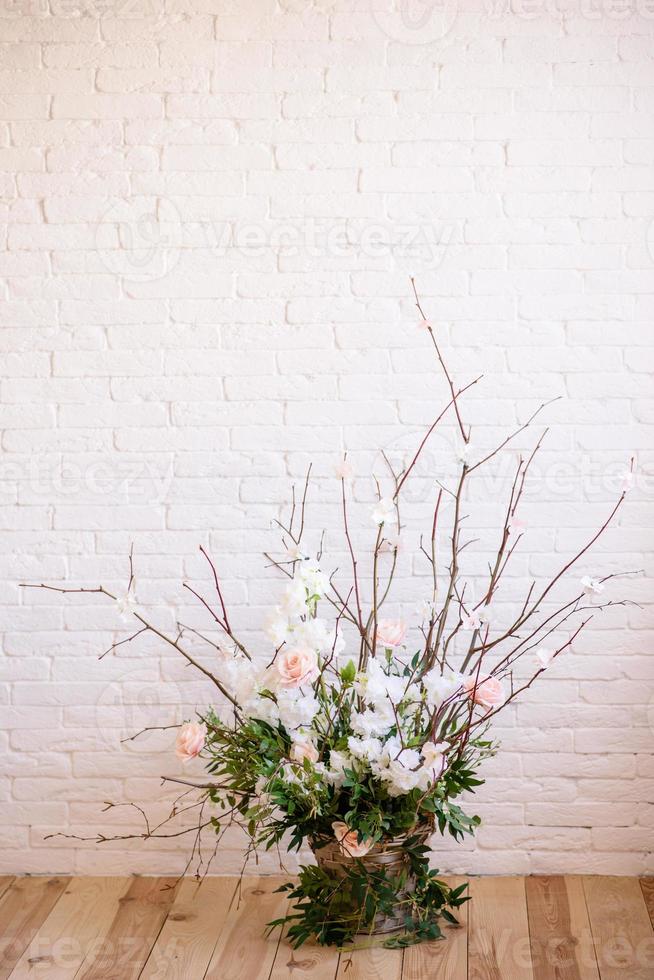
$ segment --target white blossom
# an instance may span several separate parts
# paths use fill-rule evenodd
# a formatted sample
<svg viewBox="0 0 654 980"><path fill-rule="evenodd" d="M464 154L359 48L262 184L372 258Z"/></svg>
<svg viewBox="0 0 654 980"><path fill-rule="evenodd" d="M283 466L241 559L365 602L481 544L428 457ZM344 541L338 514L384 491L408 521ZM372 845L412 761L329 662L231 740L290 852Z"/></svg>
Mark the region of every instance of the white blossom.
<svg viewBox="0 0 654 980"><path fill-rule="evenodd" d="M129 592L122 597L118 597L115 601L115 607L121 619L125 622L129 621L136 611L137 607L133 594Z"/></svg>
<svg viewBox="0 0 654 980"><path fill-rule="evenodd" d="M243 711L246 717L253 718L267 723L275 728L279 722L279 710L277 705L273 698L260 696L258 693L243 704Z"/></svg>
<svg viewBox="0 0 654 980"><path fill-rule="evenodd" d="M364 761L378 761L382 751L382 742L377 738L372 737L364 738L358 738L354 736L348 736L348 747L351 754L354 758Z"/></svg>
<svg viewBox="0 0 654 980"><path fill-rule="evenodd" d="M545 669L550 666L555 656L556 651L542 647L537 650L535 655L537 660L542 668Z"/></svg>
<svg viewBox="0 0 654 980"><path fill-rule="evenodd" d="M401 547L402 543L400 534L396 528L392 528L384 531L384 535L379 548L380 553L391 553L402 551Z"/></svg>
<svg viewBox="0 0 654 980"><path fill-rule="evenodd" d="M322 598L329 587L329 579L327 575L321 571L316 562L310 561L305 561L297 568L295 579L300 581L303 585L309 597L317 596Z"/></svg>
<svg viewBox="0 0 654 980"><path fill-rule="evenodd" d="M353 467L344 459L335 466L334 472L337 478L343 480L349 480L353 478L354 474Z"/></svg>
<svg viewBox="0 0 654 980"><path fill-rule="evenodd" d="M302 615L306 612L306 589L299 577L295 577L288 585L282 598L280 610L288 618L298 617Z"/></svg>
<svg viewBox="0 0 654 980"><path fill-rule="evenodd" d="M424 743L421 752L423 759L423 764L420 770L420 788L425 790L432 784L438 780L446 765L444 752L448 747L447 743L434 743L430 741Z"/></svg>
<svg viewBox="0 0 654 980"><path fill-rule="evenodd" d="M589 576L586 576L579 580L584 592L588 596L598 595L603 592L605 587L602 582Z"/></svg>
<svg viewBox="0 0 654 980"><path fill-rule="evenodd" d="M394 796L404 795L419 786L421 780L420 763L420 753L414 749L403 749L399 737L393 737L384 745L379 764L372 767L378 777L386 783L389 795Z"/></svg>
<svg viewBox="0 0 654 980"><path fill-rule="evenodd" d="M314 650L319 653L324 654L331 652L334 642L334 631L329 625L325 619L317 617L308 620L299 624L294 628L293 635L294 642L302 646L306 646Z"/></svg>
<svg viewBox="0 0 654 980"><path fill-rule="evenodd" d="M381 525L394 519L396 512L395 506L391 498L383 498L378 500L372 512L372 519L375 524Z"/></svg>
<svg viewBox="0 0 654 980"><path fill-rule="evenodd" d="M462 687L464 679L462 674L449 670L442 673L439 667L433 667L421 678L426 694L426 700L429 707L436 707L456 693Z"/></svg>
<svg viewBox="0 0 654 980"><path fill-rule="evenodd" d="M517 536L521 534L525 531L527 526L525 522L521 519L516 517L512 517L509 521L508 525L508 529L509 533Z"/></svg>
<svg viewBox="0 0 654 980"><path fill-rule="evenodd" d="M461 463L469 465L472 449L469 443L461 442L457 446L455 452L456 460Z"/></svg>
<svg viewBox="0 0 654 980"><path fill-rule="evenodd" d="M312 723L320 708L319 701L311 694L304 694L297 688L281 689L277 695L279 718L286 731L290 733L298 729L308 728Z"/></svg>
<svg viewBox="0 0 654 980"><path fill-rule="evenodd" d="M377 703L374 710L368 709L362 712L354 712L351 717L351 728L357 734L365 738L373 736L384 736L395 723L395 715L389 700L382 700Z"/></svg>
<svg viewBox="0 0 654 980"><path fill-rule="evenodd" d="M266 635L276 649L280 647L289 640L290 634L290 628L288 618L283 613L281 607L275 607L274 611L269 617L266 623L265 630Z"/></svg>
<svg viewBox="0 0 654 980"><path fill-rule="evenodd" d="M407 682L405 678L392 674L387 674L379 661L375 657L370 657L365 671L359 673L355 682L355 692L368 702L375 704L382 702L389 698L393 704L398 705L401 701L405 693Z"/></svg>
<svg viewBox="0 0 654 980"><path fill-rule="evenodd" d="M333 749L330 752L329 766L326 773L326 780L337 788L341 787L345 779L345 768L352 769L351 757L346 753Z"/></svg>
<svg viewBox="0 0 654 980"><path fill-rule="evenodd" d="M478 610L473 610L468 614L463 616L462 623L463 628L467 630L474 630L479 628L482 623L482 618Z"/></svg>
<svg viewBox="0 0 654 980"><path fill-rule="evenodd" d="M621 480L620 487L622 492L626 493L633 489L635 481L635 473L631 470L625 470L619 474L620 482Z"/></svg>
<svg viewBox="0 0 654 980"><path fill-rule="evenodd" d="M291 544L286 547L286 552L287 560L295 562L296 561L302 561L307 559L309 557L303 552L302 552L299 546L295 544Z"/></svg>
<svg viewBox="0 0 654 980"><path fill-rule="evenodd" d="M259 668L239 651L235 653L222 652L218 657L216 672L219 679L240 704L246 703L254 694L260 672Z"/></svg>

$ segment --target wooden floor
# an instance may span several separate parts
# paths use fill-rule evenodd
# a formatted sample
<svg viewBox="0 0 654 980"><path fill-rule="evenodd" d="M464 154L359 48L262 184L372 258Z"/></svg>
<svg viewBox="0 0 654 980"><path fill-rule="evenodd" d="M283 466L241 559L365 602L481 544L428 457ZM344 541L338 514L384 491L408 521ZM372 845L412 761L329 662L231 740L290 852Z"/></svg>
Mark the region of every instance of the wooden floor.
<svg viewBox="0 0 654 980"><path fill-rule="evenodd" d="M0 977L94 980L276 980L402 980L647 980L654 979L654 878L582 877L479 878L470 880L471 902L466 905L460 928L449 928L446 941L398 950L366 949L348 953L307 945L294 952L279 935L263 938L264 923L284 912L286 899L274 890L283 879L269 876L244 879L239 902L236 878L208 878L199 885L190 878L179 883L167 878L82 878L0 877Z"/></svg>

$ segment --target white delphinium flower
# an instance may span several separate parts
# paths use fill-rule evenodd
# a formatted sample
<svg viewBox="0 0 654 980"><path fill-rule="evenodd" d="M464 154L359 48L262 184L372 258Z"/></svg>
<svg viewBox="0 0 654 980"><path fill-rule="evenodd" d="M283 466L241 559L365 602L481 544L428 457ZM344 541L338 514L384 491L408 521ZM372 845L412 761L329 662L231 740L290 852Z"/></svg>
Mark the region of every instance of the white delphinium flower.
<svg viewBox="0 0 654 980"><path fill-rule="evenodd" d="M128 622L137 610L137 605L133 593L130 591L123 596L116 598L114 605L122 621Z"/></svg>
<svg viewBox="0 0 654 980"><path fill-rule="evenodd" d="M285 591L280 604L281 613L288 618L294 618L303 615L306 611L306 589L304 584L299 577L295 577L289 584Z"/></svg>
<svg viewBox="0 0 654 980"><path fill-rule="evenodd" d="M389 498L380 498L377 502L372 512L372 519L375 524L381 525L394 519L396 514L396 509L393 501Z"/></svg>
<svg viewBox="0 0 654 980"><path fill-rule="evenodd" d="M294 628L293 635L294 643L314 649L318 654L325 654L331 652L334 644L334 632L325 619L316 617L300 623Z"/></svg>
<svg viewBox="0 0 654 980"><path fill-rule="evenodd" d="M605 587L602 582L589 576L586 576L579 580L584 592L588 596L598 595L603 592Z"/></svg>
<svg viewBox="0 0 654 980"><path fill-rule="evenodd" d="M345 779L345 769L352 769L352 760L348 753L332 749L330 752L329 766L326 772L325 777L328 782L337 788L341 787Z"/></svg>
<svg viewBox="0 0 654 980"><path fill-rule="evenodd" d="M284 614L280 607L276 607L268 619L265 626L265 631L266 635L276 649L280 647L289 640L291 634L288 618Z"/></svg>
<svg viewBox="0 0 654 980"><path fill-rule="evenodd" d="M380 739L372 737L364 738L360 738L353 736L348 736L348 747L350 752L353 757L362 761L371 762L378 762L382 751L382 743Z"/></svg>
<svg viewBox="0 0 654 980"><path fill-rule="evenodd" d="M536 652L535 656L542 669L547 669L550 665L555 657L556 651L547 648L541 647Z"/></svg>
<svg viewBox="0 0 654 980"><path fill-rule="evenodd" d="M420 772L420 788L425 790L438 779L445 768L445 757L444 752L448 747L447 743L436 743L429 741L424 743L421 752L423 763Z"/></svg>
<svg viewBox="0 0 654 980"><path fill-rule="evenodd" d="M391 703L387 699L376 702L374 710L367 709L362 712L354 712L351 717L351 728L357 734L365 738L385 735L395 723L395 715Z"/></svg>
<svg viewBox="0 0 654 980"><path fill-rule="evenodd" d="M436 707L449 698L462 688L464 678L462 674L446 669L442 674L439 667L433 667L421 678L426 694L426 700L429 707Z"/></svg>
<svg viewBox="0 0 654 980"><path fill-rule="evenodd" d="M405 678L392 674L386 674L380 662L372 656L368 661L366 670L358 674L354 685L356 693L367 701L374 704L389 698L393 704L398 705L404 696L407 683Z"/></svg>
<svg viewBox="0 0 654 980"><path fill-rule="evenodd" d="M322 572L317 563L312 561L306 561L301 563L296 572L295 578L302 583L309 597L317 597L321 598L325 594L329 587L329 578L326 574Z"/></svg>
<svg viewBox="0 0 654 980"><path fill-rule="evenodd" d="M216 671L218 678L240 704L245 704L254 694L260 675L260 669L239 651L232 653L222 651L218 657Z"/></svg>
<svg viewBox="0 0 654 980"><path fill-rule="evenodd" d="M420 753L414 749L403 748L398 737L393 737L385 743L378 765L374 766L373 771L377 770L378 777L386 783L389 794L394 797L407 794L419 785L421 780L420 765Z"/></svg>
<svg viewBox="0 0 654 980"><path fill-rule="evenodd" d="M281 689L277 695L277 703L280 722L288 733L309 728L320 709L320 705L317 699L311 694L302 693L298 688Z"/></svg>
<svg viewBox="0 0 654 980"><path fill-rule="evenodd" d="M268 723L274 728L279 724L279 710L277 704L272 698L256 694L243 705L243 712L246 717L251 718Z"/></svg>

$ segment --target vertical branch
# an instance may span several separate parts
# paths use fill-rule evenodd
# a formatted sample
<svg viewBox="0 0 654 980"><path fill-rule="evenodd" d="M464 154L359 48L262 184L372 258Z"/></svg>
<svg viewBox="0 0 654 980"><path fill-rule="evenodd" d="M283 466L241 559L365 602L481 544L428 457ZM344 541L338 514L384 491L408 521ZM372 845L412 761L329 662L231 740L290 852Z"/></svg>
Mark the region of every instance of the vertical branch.
<svg viewBox="0 0 654 980"><path fill-rule="evenodd" d="M446 365L435 337L433 329L426 316L420 303L415 283L415 279L411 277L411 283L415 298L415 304L426 325L440 364L448 384L454 404L457 421L461 435L465 443L468 443L470 436L470 429L466 432L456 400L454 385Z"/></svg>

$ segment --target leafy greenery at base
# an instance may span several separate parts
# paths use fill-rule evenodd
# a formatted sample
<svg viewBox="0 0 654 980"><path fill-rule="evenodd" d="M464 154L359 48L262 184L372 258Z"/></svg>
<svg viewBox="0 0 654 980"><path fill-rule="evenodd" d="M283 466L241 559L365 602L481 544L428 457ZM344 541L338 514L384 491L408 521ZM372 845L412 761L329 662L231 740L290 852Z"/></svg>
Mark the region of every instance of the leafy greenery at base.
<svg viewBox="0 0 654 980"><path fill-rule="evenodd" d="M406 869L396 874L388 874L383 866L371 866L359 860L344 868L342 875L314 866L302 866L298 884L286 883L278 891L287 891L293 906L290 914L267 924L270 930L278 926L286 926L288 940L295 949L311 938L321 945L343 946L351 942L362 941L366 932L372 939L380 917L398 918L397 929L385 938L379 937L379 944L387 948L398 948L425 941L443 938L440 922L459 924L452 911L470 899L463 894L467 888L466 882L453 890L438 878L438 872L428 868L429 849L415 836L405 840L402 850L406 857Z"/></svg>

